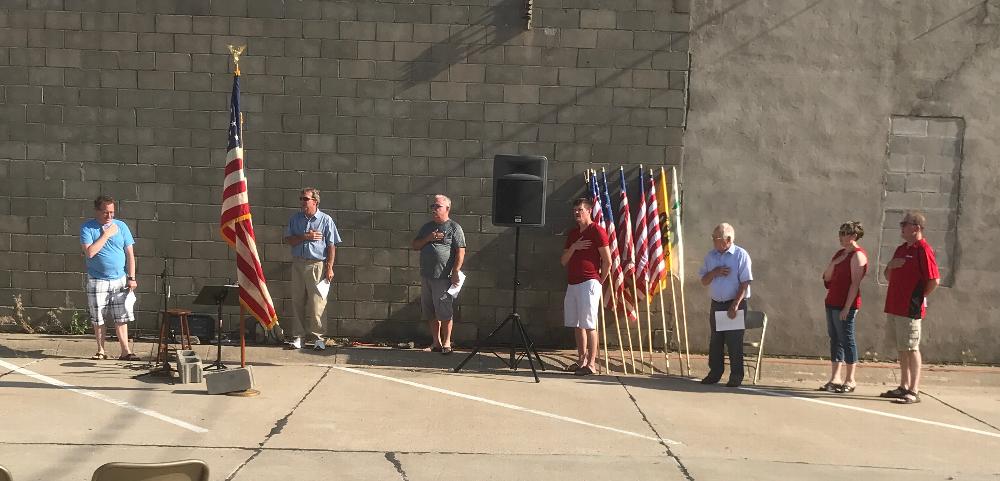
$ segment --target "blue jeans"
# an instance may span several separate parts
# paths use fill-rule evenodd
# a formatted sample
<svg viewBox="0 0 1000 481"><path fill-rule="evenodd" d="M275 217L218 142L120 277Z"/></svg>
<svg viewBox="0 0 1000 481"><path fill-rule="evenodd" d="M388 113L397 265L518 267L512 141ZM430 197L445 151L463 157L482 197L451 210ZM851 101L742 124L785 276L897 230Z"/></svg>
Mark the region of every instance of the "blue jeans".
<svg viewBox="0 0 1000 481"><path fill-rule="evenodd" d="M858 358L857 348L855 336L855 322L857 309L851 307L846 320L840 321L840 314L843 309L837 308L826 307L826 312L828 332L830 339L831 362L844 362L848 364L853 364L857 362Z"/></svg>

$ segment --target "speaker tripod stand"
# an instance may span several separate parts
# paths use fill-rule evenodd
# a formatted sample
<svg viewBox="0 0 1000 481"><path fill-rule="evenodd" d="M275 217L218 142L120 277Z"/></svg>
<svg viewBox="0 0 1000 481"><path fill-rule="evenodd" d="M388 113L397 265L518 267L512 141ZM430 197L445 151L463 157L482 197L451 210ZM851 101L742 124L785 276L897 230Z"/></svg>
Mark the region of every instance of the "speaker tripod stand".
<svg viewBox="0 0 1000 481"><path fill-rule="evenodd" d="M509 324L511 329L509 345L510 345L509 358L505 359L495 351L493 352L510 370L516 370L523 359L527 359L536 383L541 382L535 367L536 360L540 369L544 372L545 368L525 328L517 311L517 299L519 282L518 275L518 262L520 227L515 227L514 268L513 288L512 311L486 338L478 342L476 347L459 365L454 368L455 373L459 372L469 360L473 358L481 349L483 345L488 343L496 334Z"/></svg>

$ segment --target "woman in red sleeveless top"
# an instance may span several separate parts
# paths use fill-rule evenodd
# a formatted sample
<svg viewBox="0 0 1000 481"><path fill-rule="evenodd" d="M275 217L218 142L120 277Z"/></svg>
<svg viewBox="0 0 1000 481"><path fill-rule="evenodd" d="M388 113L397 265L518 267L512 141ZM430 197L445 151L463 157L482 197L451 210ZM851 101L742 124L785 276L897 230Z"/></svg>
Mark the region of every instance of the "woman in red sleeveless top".
<svg viewBox="0 0 1000 481"><path fill-rule="evenodd" d="M866 273L868 262L866 252L856 242L863 237L864 231L860 222L852 221L841 225L839 231L839 241L842 248L837 251L824 271L822 277L827 290L825 306L831 353L831 373L830 380L818 389L824 391L844 393L855 391L855 369L858 357L855 335L855 322L857 311L861 305L860 284ZM846 364L843 380L841 382L841 369Z"/></svg>

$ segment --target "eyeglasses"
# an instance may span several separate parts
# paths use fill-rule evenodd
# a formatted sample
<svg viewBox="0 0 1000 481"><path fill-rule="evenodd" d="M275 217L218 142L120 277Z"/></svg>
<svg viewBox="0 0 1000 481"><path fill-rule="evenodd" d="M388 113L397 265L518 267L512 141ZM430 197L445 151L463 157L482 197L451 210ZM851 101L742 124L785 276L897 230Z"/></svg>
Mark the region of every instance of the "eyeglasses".
<svg viewBox="0 0 1000 481"><path fill-rule="evenodd" d="M299 200L302 201L306 201L315 200L311 197L300 197Z"/></svg>
<svg viewBox="0 0 1000 481"><path fill-rule="evenodd" d="M725 239L725 237L716 236L712 236L712 240L715 241L720 241Z"/></svg>
<svg viewBox="0 0 1000 481"><path fill-rule="evenodd" d="M439 204L432 204L429 206L431 210L436 210L446 206Z"/></svg>
<svg viewBox="0 0 1000 481"><path fill-rule="evenodd" d="M571 210L575 213L579 212L583 212L587 210L586 209L580 208L575 208Z"/></svg>
<svg viewBox="0 0 1000 481"><path fill-rule="evenodd" d="M901 228L906 226L907 225L919 226L920 224L912 222L904 221L903 221L899 223L899 225Z"/></svg>

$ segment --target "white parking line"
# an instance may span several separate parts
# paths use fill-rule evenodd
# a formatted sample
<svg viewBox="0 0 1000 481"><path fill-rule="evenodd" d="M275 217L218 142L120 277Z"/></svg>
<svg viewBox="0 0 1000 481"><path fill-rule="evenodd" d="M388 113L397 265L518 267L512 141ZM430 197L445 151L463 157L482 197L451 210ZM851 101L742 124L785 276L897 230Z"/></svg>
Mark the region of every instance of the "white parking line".
<svg viewBox="0 0 1000 481"><path fill-rule="evenodd" d="M906 416L876 410L853 406L817 399L803 397L781 392L771 391L765 389L749 387L740 387L739 389L763 394L772 396L783 397L845 409L912 422L940 427L996 438L1000 438L1000 433L986 431L945 423Z"/></svg>
<svg viewBox="0 0 1000 481"><path fill-rule="evenodd" d="M406 385L459 398L475 401L515 411L523 412L557 420L612 432L651 441L658 443L662 442L671 445L680 445L680 442L665 438L659 438L606 426L595 424L577 419L497 401L427 385L411 381L399 379L352 368L337 366L330 366L334 369Z"/></svg>
<svg viewBox="0 0 1000 481"><path fill-rule="evenodd" d="M51 377L40 374L7 362L0 359L0 366L4 367L18 373L51 385L56 386L86 396L96 399L158 419L188 430L198 433L207 433L209 430L165 415L155 411L133 405L125 401L112 398L100 393L80 388ZM0 379L0 386L4 381Z"/></svg>

